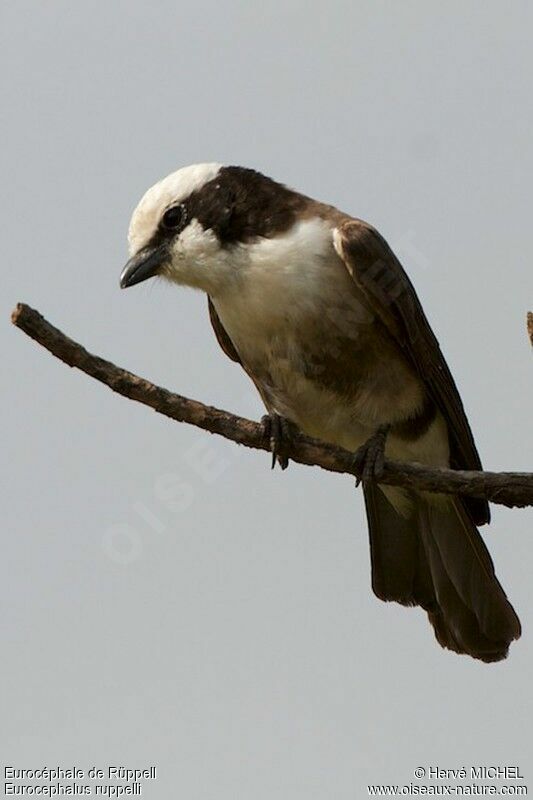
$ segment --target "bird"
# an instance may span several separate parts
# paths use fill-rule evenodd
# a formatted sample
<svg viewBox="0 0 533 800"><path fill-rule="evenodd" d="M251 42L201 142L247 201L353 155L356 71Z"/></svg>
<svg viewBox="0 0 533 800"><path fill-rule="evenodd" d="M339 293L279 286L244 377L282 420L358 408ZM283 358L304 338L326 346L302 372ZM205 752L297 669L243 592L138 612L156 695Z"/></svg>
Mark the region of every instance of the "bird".
<svg viewBox="0 0 533 800"><path fill-rule="evenodd" d="M372 588L378 598L424 609L441 647L489 663L505 659L511 642L521 636L520 622L497 578L491 556L477 528L491 520L485 499L425 492L379 484L385 458L464 470L481 470L481 462L459 392L409 277L384 238L372 225L246 167L203 162L178 169L147 190L133 212L128 230L129 258L119 278L122 289L156 277L205 292L213 332L224 353L246 371L266 406L265 428L271 440L273 457L286 467L288 443L295 430L352 451L361 475L369 533Z"/></svg>

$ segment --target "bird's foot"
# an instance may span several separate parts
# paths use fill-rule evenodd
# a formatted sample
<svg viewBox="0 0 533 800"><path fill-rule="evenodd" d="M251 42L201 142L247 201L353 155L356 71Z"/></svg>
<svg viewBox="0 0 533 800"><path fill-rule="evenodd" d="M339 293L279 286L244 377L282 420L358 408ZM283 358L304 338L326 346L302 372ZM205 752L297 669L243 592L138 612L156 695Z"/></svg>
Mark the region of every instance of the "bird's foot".
<svg viewBox="0 0 533 800"><path fill-rule="evenodd" d="M284 417L272 412L262 417L261 422L263 426L265 438L269 441L272 458L271 468L274 469L276 462L279 464L282 470L286 469L289 463L289 458L286 452L290 449L296 430L296 426Z"/></svg>
<svg viewBox="0 0 533 800"><path fill-rule="evenodd" d="M373 435L362 445L355 452L353 458L353 465L358 475L356 479L356 488L362 482L367 482L373 480L377 480L383 475L385 458L385 447L387 435L390 429L390 425L386 424L379 427Z"/></svg>

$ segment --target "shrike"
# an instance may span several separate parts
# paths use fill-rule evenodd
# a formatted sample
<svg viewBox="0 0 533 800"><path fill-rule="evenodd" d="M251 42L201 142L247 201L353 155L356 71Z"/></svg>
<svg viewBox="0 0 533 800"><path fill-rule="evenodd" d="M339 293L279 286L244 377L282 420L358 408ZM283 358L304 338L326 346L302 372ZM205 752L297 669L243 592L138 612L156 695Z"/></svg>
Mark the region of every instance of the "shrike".
<svg viewBox="0 0 533 800"><path fill-rule="evenodd" d="M476 526L489 522L489 507L484 500L432 494L379 485L383 457L470 470L482 467L458 391L409 278L382 236L369 224L296 192L250 169L211 163L183 167L148 189L133 213L129 229L130 258L121 275L121 287L129 287L156 275L207 293L210 319L219 343L228 357L241 365L257 387L269 414L274 452L284 466L283 437L291 423L307 434L352 450L363 471L363 487L369 526L373 590L379 598L425 609L441 646L489 662L505 659L511 641L520 637L520 623L495 575L492 560Z"/></svg>

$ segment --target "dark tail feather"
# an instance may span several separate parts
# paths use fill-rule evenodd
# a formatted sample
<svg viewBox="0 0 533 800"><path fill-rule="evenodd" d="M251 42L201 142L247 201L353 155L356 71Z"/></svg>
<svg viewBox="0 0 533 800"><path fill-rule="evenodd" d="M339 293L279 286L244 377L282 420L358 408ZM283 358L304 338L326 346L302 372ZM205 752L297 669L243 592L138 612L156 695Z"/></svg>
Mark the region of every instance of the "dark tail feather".
<svg viewBox="0 0 533 800"><path fill-rule="evenodd" d="M392 600L407 605L419 605L426 610L438 641L445 648L489 662L505 659L511 641L520 637L520 623L495 575L493 564L483 540L458 499L441 497L437 502L431 502L419 495L412 494L412 507L407 518L401 515L375 484L367 484L364 488L370 536L373 590L382 600Z"/></svg>

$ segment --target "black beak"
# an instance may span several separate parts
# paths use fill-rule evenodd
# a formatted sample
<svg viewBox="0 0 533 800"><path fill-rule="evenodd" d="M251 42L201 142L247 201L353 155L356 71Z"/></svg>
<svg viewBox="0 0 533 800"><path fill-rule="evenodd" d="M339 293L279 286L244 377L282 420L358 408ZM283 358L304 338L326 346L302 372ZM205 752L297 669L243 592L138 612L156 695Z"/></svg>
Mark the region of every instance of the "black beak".
<svg viewBox="0 0 533 800"><path fill-rule="evenodd" d="M120 288L127 288L144 281L156 275L164 262L168 260L169 254L166 245L153 246L148 245L143 248L128 261L123 270L120 277Z"/></svg>

